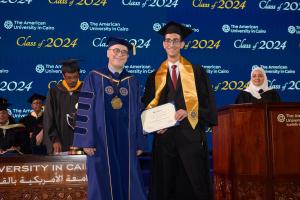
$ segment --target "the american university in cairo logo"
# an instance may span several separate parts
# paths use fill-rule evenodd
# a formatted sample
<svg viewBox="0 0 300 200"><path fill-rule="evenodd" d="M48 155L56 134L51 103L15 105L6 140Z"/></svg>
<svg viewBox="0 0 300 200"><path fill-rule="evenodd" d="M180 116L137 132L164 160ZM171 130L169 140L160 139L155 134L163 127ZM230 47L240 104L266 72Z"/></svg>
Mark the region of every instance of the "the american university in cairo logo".
<svg viewBox="0 0 300 200"><path fill-rule="evenodd" d="M278 114L277 117L277 121L281 123L285 122L285 115L283 114Z"/></svg>
<svg viewBox="0 0 300 200"><path fill-rule="evenodd" d="M86 22L82 22L80 25L81 30L84 30L85 31L89 29L89 24Z"/></svg>
<svg viewBox="0 0 300 200"><path fill-rule="evenodd" d="M35 68L36 72L39 73L43 73L45 69L44 65L40 64L37 64Z"/></svg>
<svg viewBox="0 0 300 200"><path fill-rule="evenodd" d="M224 24L222 27L223 32L228 33L230 30L230 26L228 24Z"/></svg>
<svg viewBox="0 0 300 200"><path fill-rule="evenodd" d="M161 28L162 27L161 24L157 23L154 23L153 26L153 30L155 31L159 31Z"/></svg>
<svg viewBox="0 0 300 200"><path fill-rule="evenodd" d="M11 29L13 26L13 22L10 20L6 20L4 23L4 28L9 29Z"/></svg>

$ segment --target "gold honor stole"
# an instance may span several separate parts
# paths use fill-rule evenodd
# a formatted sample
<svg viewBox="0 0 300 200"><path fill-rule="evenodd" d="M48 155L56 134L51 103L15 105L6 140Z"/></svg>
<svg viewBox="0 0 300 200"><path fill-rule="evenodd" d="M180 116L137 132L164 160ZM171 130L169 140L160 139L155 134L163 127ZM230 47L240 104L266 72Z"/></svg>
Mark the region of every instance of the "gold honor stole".
<svg viewBox="0 0 300 200"><path fill-rule="evenodd" d="M8 125L4 125L0 126L1 129L3 129L7 130L13 128L22 127L26 127L22 124L12 124Z"/></svg>
<svg viewBox="0 0 300 200"><path fill-rule="evenodd" d="M196 126L198 122L198 106L199 108L194 74L192 64L184 58L185 57L180 56L180 60L179 69L184 98L188 114L188 119L193 129L195 129ZM146 108L147 109L157 106L161 95L161 93L166 84L166 80L168 69L168 63L166 59L160 66L157 71L155 77L155 95L154 99L150 102Z"/></svg>
<svg viewBox="0 0 300 200"><path fill-rule="evenodd" d="M81 84L81 82L82 81L78 80L76 86L72 88L70 88L67 84L65 80L62 81L63 86L67 89L68 92L72 92L78 89Z"/></svg>

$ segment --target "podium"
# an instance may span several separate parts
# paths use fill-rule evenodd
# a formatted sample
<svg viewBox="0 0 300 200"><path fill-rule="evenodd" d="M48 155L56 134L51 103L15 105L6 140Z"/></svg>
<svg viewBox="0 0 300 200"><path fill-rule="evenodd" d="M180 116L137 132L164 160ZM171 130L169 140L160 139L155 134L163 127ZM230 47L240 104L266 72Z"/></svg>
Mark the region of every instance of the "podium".
<svg viewBox="0 0 300 200"><path fill-rule="evenodd" d="M296 200L300 199L300 103L274 103L270 104L250 104L230 105L219 110L218 115L218 126L213 128L213 158L214 180L214 188L215 200L234 200L238 199L245 200L270 200L274 199L279 200Z"/></svg>

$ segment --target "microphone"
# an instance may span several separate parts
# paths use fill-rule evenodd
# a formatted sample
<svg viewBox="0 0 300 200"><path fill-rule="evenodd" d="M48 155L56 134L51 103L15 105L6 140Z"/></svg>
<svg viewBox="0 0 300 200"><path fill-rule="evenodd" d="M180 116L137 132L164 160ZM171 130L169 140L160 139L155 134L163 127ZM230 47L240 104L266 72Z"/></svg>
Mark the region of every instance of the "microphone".
<svg viewBox="0 0 300 200"><path fill-rule="evenodd" d="M261 89L257 92L260 94L261 94L265 91L262 89Z"/></svg>

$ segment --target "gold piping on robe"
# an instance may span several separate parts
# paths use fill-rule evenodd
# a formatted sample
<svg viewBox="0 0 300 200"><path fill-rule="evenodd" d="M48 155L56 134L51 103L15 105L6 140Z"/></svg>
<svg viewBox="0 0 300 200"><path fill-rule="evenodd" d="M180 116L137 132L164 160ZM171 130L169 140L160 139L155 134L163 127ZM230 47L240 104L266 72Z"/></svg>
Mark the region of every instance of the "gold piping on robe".
<svg viewBox="0 0 300 200"><path fill-rule="evenodd" d="M79 79L77 82L76 86L72 88L70 88L67 84L65 80L62 81L63 86L67 89L68 92L72 92L77 90L80 86L81 85L81 81Z"/></svg>
<svg viewBox="0 0 300 200"><path fill-rule="evenodd" d="M41 110L37 115L35 111L32 111L30 114L30 115L35 118L37 119L43 115L43 110Z"/></svg>
<svg viewBox="0 0 300 200"><path fill-rule="evenodd" d="M134 76L128 76L120 80L117 80L110 77L100 72L93 70L93 72L101 76L111 80L112 81L118 83L126 80L133 77Z"/></svg>
<svg viewBox="0 0 300 200"><path fill-rule="evenodd" d="M12 128L21 127L26 127L22 124L9 124L11 125L6 125L0 126L1 129L3 129L7 130Z"/></svg>

